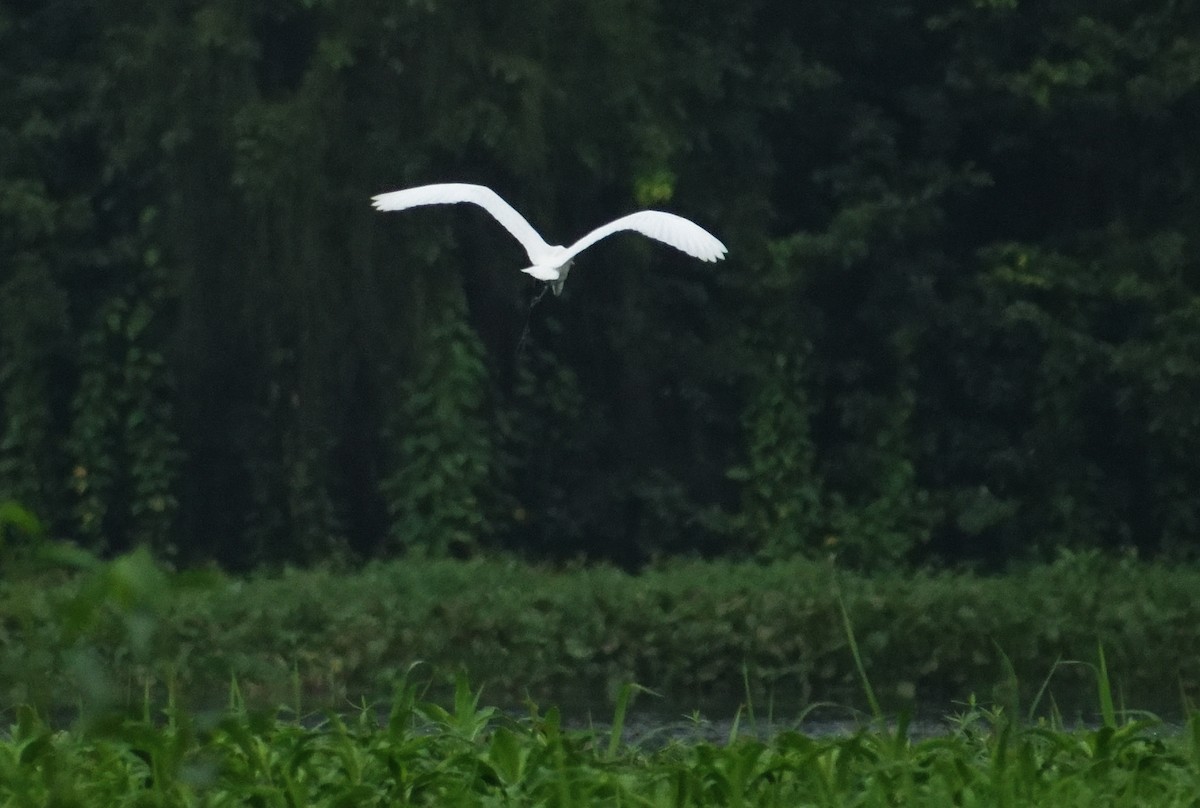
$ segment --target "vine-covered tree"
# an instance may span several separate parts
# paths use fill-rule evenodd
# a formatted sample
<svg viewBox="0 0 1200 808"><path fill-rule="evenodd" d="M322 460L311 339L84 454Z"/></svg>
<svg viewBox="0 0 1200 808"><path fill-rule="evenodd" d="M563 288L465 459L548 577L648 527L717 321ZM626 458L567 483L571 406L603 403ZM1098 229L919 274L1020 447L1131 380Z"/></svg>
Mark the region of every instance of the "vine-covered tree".
<svg viewBox="0 0 1200 808"><path fill-rule="evenodd" d="M0 0L0 497L25 501L61 532L102 550L146 543L161 553L236 565L398 552L462 555L495 545L543 556L602 556L633 565L666 553L834 554L853 564L1024 557L1064 546L1123 546L1182 555L1194 553L1200 522L1200 312L1197 232L1200 210L1200 11L1187 4L926 0L811 3L644 0L506 5L435 0L193 0L187 3ZM530 307L536 284L519 273L521 250L487 216L450 208L382 218L368 204L379 191L438 181L477 181L494 187L559 242L639 206L673 209L698 221L731 246L730 261L704 266L633 239L610 239L583 257L564 296Z"/></svg>

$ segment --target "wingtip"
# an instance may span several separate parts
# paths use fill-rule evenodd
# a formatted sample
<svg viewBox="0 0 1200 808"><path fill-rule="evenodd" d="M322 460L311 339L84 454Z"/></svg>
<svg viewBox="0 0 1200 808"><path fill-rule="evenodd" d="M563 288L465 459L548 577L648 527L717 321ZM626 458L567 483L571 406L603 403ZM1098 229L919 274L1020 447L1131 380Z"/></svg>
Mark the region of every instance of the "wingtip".
<svg viewBox="0 0 1200 808"><path fill-rule="evenodd" d="M723 243L718 242L715 246L714 250L707 256L703 257L703 260L709 262L715 262L723 260L726 258L728 250Z"/></svg>
<svg viewBox="0 0 1200 808"><path fill-rule="evenodd" d="M405 204L408 200L401 196L406 192L402 190L379 193L371 197L371 205L376 209L385 211L403 209L409 205Z"/></svg>

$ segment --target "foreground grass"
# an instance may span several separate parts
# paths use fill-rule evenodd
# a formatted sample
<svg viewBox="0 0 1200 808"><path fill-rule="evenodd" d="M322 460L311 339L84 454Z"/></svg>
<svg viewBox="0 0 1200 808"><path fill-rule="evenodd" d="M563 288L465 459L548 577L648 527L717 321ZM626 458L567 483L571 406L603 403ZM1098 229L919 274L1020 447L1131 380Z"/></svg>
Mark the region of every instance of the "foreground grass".
<svg viewBox="0 0 1200 808"><path fill-rule="evenodd" d="M1085 556L1001 578L899 573L856 578L818 564L678 564L634 577L603 568L550 571L504 561L392 562L345 575L322 570L244 579L168 572L141 552L103 563L68 551L49 565L10 566L0 585L0 681L7 710L9 733L0 732L0 806L721 805L1194 806L1200 789L1200 718L1188 708L1200 676L1200 572ZM629 680L689 693L736 682L747 705L765 690L789 688L804 702L829 687L861 686L875 716L869 727L831 738L789 731L762 738L732 730L727 740L634 744L621 737ZM480 704L460 674L449 709L427 700L407 683L414 659L431 661L435 672L466 670L503 695L616 686L614 729L601 733L565 729L556 709L516 717ZM883 723L888 697L911 700L924 689L993 689L994 710L971 707L940 736L919 741ZM1171 732L1122 712L1122 681L1135 693L1147 687L1173 691L1185 728ZM1098 728L1066 730L1053 684L1097 695ZM395 694L385 710L329 711L296 721L314 696L342 705L349 690ZM212 704L212 687L225 682L227 703L219 710L181 706ZM255 709L283 702L290 711Z"/></svg>
<svg viewBox="0 0 1200 808"><path fill-rule="evenodd" d="M912 742L901 729L864 729L843 737L818 739L790 730L763 740L733 733L726 743L673 743L645 749L621 741L619 712L611 732L564 731L555 709L515 719L485 706L460 682L453 708L418 701L414 689L402 686L385 714L366 708L349 718L331 714L319 721L300 722L245 710L238 698L222 713L197 716L170 707L162 717L94 716L71 731L54 731L30 709L22 708L8 738L0 742L0 805L115 806L393 806L397 805L506 806L922 806L1194 806L1200 789L1200 716L1192 716L1184 731L1161 738L1155 722L1108 723L1096 730L1070 731L1046 725L1017 726L1002 713L971 709L954 721L944 736Z"/></svg>

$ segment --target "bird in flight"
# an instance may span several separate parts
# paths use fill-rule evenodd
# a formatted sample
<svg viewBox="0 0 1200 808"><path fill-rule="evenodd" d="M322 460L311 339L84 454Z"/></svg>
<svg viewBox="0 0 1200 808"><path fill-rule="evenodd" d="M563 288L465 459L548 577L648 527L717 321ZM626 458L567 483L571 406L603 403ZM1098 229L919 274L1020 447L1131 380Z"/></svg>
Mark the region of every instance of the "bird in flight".
<svg viewBox="0 0 1200 808"><path fill-rule="evenodd" d="M527 252L532 265L520 271L549 284L554 294L559 295L576 255L607 236L626 230L634 231L667 244L692 256L708 262L721 260L727 252L725 245L705 230L689 220L674 214L653 210L635 212L598 227L569 246L549 245L523 216L491 189L480 185L456 183L428 185L380 194L373 197L373 206L380 211L396 211L424 205L467 203L478 205L486 210L520 242Z"/></svg>

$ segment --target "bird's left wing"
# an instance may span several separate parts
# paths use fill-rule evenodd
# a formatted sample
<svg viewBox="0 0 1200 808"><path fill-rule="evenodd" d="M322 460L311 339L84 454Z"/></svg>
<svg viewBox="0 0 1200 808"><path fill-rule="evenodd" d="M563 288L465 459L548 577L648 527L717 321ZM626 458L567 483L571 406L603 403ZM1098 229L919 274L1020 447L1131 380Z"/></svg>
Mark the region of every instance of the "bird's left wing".
<svg viewBox="0 0 1200 808"><path fill-rule="evenodd" d="M604 238L617 232L630 230L660 241L704 261L716 261L722 259L727 251L725 245L704 229L687 219L667 212L648 210L627 215L592 231L567 248L568 257L572 257Z"/></svg>

